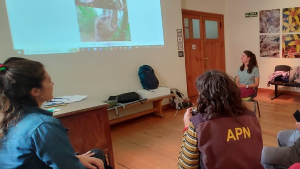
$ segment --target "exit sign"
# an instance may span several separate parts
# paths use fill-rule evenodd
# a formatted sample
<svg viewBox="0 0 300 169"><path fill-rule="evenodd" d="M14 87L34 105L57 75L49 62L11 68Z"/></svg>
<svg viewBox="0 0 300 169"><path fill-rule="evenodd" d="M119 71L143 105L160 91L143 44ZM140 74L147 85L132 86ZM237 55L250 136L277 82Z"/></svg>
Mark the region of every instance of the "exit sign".
<svg viewBox="0 0 300 169"><path fill-rule="evenodd" d="M257 17L258 16L258 12L248 12L250 13L245 13L245 16L246 18L251 17Z"/></svg>

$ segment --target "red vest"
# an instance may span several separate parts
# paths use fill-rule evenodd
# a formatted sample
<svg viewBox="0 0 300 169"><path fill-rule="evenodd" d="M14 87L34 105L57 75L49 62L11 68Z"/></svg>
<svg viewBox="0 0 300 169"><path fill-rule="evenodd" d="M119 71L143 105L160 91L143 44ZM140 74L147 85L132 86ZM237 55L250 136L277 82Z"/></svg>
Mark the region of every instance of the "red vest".
<svg viewBox="0 0 300 169"><path fill-rule="evenodd" d="M215 117L209 120L204 120L201 113L191 118L191 121L195 127L196 133L197 133L198 147L201 153L200 162L201 169L264 169L261 163L261 156L263 145L261 129L258 121L254 113L250 111L246 111L244 115L235 118L231 117Z"/></svg>

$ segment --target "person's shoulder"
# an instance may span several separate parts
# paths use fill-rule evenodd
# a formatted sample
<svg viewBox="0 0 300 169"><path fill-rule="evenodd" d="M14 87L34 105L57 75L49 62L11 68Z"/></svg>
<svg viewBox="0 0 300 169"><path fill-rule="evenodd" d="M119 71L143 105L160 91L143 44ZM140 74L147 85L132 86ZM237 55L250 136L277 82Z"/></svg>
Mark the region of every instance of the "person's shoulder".
<svg viewBox="0 0 300 169"><path fill-rule="evenodd" d="M240 67L238 67L237 72L238 73L242 72Z"/></svg>
<svg viewBox="0 0 300 169"><path fill-rule="evenodd" d="M30 107L32 108L25 108L25 114L20 122L24 121L25 123L29 123L36 127L46 122L49 123L60 124L59 120L53 117L51 112L35 107Z"/></svg>
<svg viewBox="0 0 300 169"><path fill-rule="evenodd" d="M36 110L38 111L31 112L27 114L28 118L32 119L31 120L36 122L37 123L41 123L39 124L47 122L52 123L59 123L59 120L53 117L50 113L50 111L48 115L47 113L42 110Z"/></svg>
<svg viewBox="0 0 300 169"><path fill-rule="evenodd" d="M8 135L10 135L10 137L15 137L17 136L21 138L24 138L24 141L28 140L35 131L41 126L46 123L49 124L57 125L57 126L61 124L59 120L53 117L52 117L51 113L41 109L37 108L32 108L28 109L26 108L22 110L23 112L19 118L15 125L10 126Z"/></svg>
<svg viewBox="0 0 300 169"><path fill-rule="evenodd" d="M258 71L259 70L258 67L254 66L253 69L253 70Z"/></svg>

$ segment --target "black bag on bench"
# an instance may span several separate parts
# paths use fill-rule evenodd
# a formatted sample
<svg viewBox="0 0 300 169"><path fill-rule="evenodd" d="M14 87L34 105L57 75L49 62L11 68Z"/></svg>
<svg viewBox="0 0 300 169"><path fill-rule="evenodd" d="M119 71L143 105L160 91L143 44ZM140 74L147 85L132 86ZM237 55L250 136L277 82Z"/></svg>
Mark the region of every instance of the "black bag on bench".
<svg viewBox="0 0 300 169"><path fill-rule="evenodd" d="M126 103L135 101L140 100L140 97L138 93L134 92L128 92L130 93L126 93L118 95L117 98L118 103Z"/></svg>

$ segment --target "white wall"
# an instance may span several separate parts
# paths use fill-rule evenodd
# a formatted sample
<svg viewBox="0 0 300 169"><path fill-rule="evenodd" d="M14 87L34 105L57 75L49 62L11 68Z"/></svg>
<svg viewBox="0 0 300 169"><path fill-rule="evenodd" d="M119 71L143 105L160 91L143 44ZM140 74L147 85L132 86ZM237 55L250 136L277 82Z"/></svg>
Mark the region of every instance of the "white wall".
<svg viewBox="0 0 300 169"><path fill-rule="evenodd" d="M90 98L100 100L105 100L111 95L115 95L127 92L135 91L142 88L137 74L139 67L144 64L151 65L154 69L157 76L162 86L174 87L186 94L187 92L186 86L185 65L184 58L178 58L177 48L176 29L182 28L181 9L181 0L161 0L165 42L164 48L158 49L141 49L129 51L104 52L98 52L70 54L45 55L35 56L25 56L26 58L40 61L46 66L46 70L50 73L55 84L54 95L57 96L75 94L87 94ZM14 56L11 53L11 41L4 0L0 1L0 29L2 33L0 33L0 63L10 56Z"/></svg>
<svg viewBox="0 0 300 169"><path fill-rule="evenodd" d="M267 87L268 77L273 72L276 65L284 64L292 66L300 66L300 59L282 58L264 58L260 57L259 36L259 17L249 18L245 18L245 13L250 12L259 12L260 10L277 9L281 9L281 13L283 8L300 6L300 0L234 0L226 0L225 27L225 33L226 37L225 41L226 51L226 71L233 76L235 76L238 68L241 64L240 60L243 50L250 50L256 54L259 66L260 74L260 88L274 89L274 87ZM295 90L297 89L287 88L284 90Z"/></svg>
<svg viewBox="0 0 300 169"><path fill-rule="evenodd" d="M225 14L225 0L181 0L182 8L185 9L193 10L198 11L213 13L221 14Z"/></svg>

